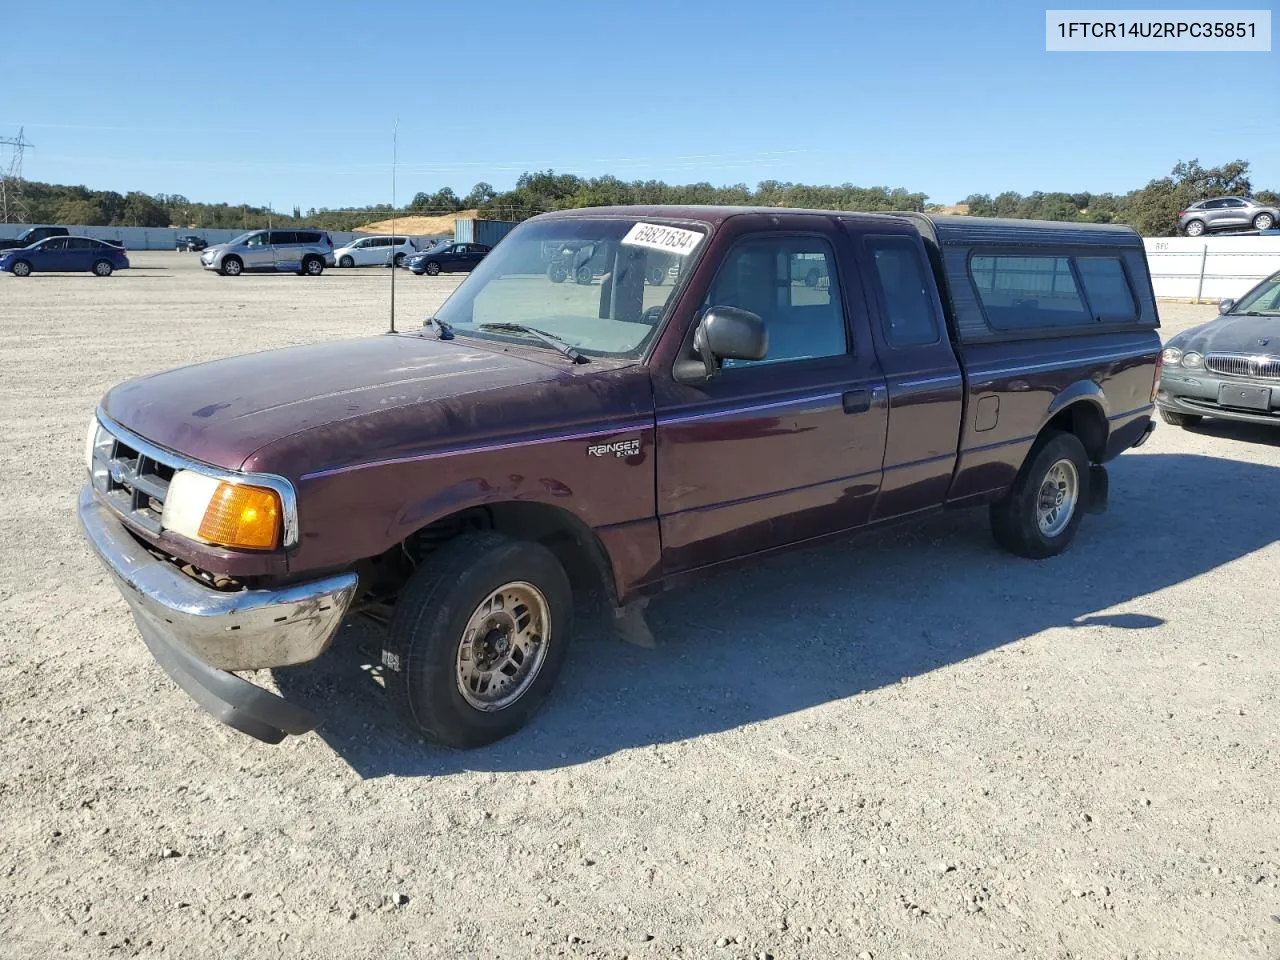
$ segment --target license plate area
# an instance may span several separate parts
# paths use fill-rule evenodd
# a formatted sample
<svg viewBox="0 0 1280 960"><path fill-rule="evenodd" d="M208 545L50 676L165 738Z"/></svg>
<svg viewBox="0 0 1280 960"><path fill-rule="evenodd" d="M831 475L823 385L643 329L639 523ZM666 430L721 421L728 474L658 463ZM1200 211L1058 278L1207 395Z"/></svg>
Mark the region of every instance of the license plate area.
<svg viewBox="0 0 1280 960"><path fill-rule="evenodd" d="M1252 410L1269 411L1271 398L1271 388L1246 385L1230 384L1220 384L1218 401L1221 406Z"/></svg>

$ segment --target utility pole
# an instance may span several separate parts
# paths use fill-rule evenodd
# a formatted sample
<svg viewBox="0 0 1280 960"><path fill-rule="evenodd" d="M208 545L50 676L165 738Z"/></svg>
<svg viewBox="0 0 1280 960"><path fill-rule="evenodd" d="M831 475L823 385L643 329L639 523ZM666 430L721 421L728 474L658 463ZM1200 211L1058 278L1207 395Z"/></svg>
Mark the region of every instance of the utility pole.
<svg viewBox="0 0 1280 960"><path fill-rule="evenodd" d="M0 171L0 222L9 223L29 223L29 209L26 203L23 186L23 157L25 148L35 146L30 142L25 140L24 129L20 127L17 138L0 138L0 145L9 146L12 150L10 162L6 170Z"/></svg>

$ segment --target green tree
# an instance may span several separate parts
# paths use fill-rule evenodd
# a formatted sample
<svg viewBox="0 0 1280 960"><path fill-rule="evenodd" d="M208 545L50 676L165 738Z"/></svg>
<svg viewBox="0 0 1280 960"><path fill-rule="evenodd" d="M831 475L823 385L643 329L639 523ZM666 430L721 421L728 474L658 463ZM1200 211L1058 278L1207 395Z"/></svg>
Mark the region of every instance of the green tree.
<svg viewBox="0 0 1280 960"><path fill-rule="evenodd" d="M68 199L63 201L58 205L56 215L54 219L58 224L75 225L105 225L107 221L99 204L93 200L83 199Z"/></svg>
<svg viewBox="0 0 1280 960"><path fill-rule="evenodd" d="M130 192L124 199L123 209L119 219L126 225L144 227L164 227L170 224L168 209L152 197L140 192Z"/></svg>

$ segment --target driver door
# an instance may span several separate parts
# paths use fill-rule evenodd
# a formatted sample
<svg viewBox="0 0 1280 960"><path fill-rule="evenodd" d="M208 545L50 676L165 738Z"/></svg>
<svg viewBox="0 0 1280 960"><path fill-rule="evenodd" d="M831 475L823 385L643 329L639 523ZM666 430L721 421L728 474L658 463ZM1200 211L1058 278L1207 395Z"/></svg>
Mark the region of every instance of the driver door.
<svg viewBox="0 0 1280 960"><path fill-rule="evenodd" d="M886 387L871 341L864 295L848 252L849 240L823 218L803 218L804 229L795 232L755 231L742 235L728 249L705 296L701 312L715 305L745 309L763 318L769 337L768 353L761 361L726 361L718 375L700 382L656 378L658 507L665 573L675 573L855 527L868 522L880 487L887 432Z"/></svg>
<svg viewBox="0 0 1280 960"><path fill-rule="evenodd" d="M244 269L254 271L270 270L274 268L274 253L269 241L269 235L265 230L253 235L246 240L243 251Z"/></svg>

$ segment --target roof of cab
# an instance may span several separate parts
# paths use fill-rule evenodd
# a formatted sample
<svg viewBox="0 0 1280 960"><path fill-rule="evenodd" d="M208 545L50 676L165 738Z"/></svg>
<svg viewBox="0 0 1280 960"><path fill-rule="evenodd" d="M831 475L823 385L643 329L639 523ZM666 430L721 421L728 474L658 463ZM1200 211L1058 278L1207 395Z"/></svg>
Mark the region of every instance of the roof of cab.
<svg viewBox="0 0 1280 960"><path fill-rule="evenodd" d="M1142 246L1141 236L1129 226L1121 225L929 214L909 211L871 212L744 206L700 205L637 205L577 208L542 214L533 219L596 217L649 218L707 222L715 226L733 217L745 215L804 215L851 218L910 220L929 238L942 245L978 242L1017 245L1055 245Z"/></svg>

